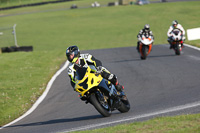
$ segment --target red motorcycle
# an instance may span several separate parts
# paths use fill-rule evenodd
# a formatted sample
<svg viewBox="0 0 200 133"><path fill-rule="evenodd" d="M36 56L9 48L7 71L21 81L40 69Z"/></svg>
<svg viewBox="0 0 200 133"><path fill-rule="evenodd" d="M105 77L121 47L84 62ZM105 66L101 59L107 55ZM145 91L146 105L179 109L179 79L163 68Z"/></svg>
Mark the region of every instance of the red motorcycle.
<svg viewBox="0 0 200 133"><path fill-rule="evenodd" d="M154 40L152 36L150 35L142 35L140 39L140 43L139 48L140 55L142 60L145 60L151 51L153 42Z"/></svg>

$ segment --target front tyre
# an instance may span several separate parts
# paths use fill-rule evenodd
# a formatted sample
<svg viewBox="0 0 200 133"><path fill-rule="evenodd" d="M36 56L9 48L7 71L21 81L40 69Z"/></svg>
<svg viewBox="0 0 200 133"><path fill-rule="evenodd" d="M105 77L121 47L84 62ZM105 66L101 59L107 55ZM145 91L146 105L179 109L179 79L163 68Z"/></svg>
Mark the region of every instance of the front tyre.
<svg viewBox="0 0 200 133"><path fill-rule="evenodd" d="M105 101L97 95L96 96L93 92L90 96L90 101L92 104L96 109L99 113L105 117L109 117L111 114L110 108L107 102L108 101Z"/></svg>
<svg viewBox="0 0 200 133"><path fill-rule="evenodd" d="M176 44L175 53L176 55L180 55L181 53L181 46L180 48L179 43Z"/></svg>
<svg viewBox="0 0 200 133"><path fill-rule="evenodd" d="M147 47L144 45L143 44L142 49L141 53L142 51L141 55L141 59L144 60L146 59L148 51Z"/></svg>

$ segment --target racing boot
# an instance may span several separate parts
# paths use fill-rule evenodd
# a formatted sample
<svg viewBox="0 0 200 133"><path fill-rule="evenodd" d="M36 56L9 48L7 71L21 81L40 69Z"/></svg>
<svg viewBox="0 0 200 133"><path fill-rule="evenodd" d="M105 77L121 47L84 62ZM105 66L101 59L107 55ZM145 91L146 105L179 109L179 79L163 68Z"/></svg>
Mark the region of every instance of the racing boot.
<svg viewBox="0 0 200 133"><path fill-rule="evenodd" d="M170 45L169 49L172 49L172 42L170 38L167 39L167 40Z"/></svg>
<svg viewBox="0 0 200 133"><path fill-rule="evenodd" d="M181 41L181 47L184 48L183 41Z"/></svg>
<svg viewBox="0 0 200 133"><path fill-rule="evenodd" d="M183 42L181 45L182 48L184 48Z"/></svg>
<svg viewBox="0 0 200 133"><path fill-rule="evenodd" d="M174 48L172 46L172 44L169 40L169 45L170 45L169 49L170 49Z"/></svg>
<svg viewBox="0 0 200 133"><path fill-rule="evenodd" d="M172 49L172 45L171 43L169 49Z"/></svg>
<svg viewBox="0 0 200 133"><path fill-rule="evenodd" d="M123 92L124 86L122 86L122 85L118 83L118 80L115 85L116 89L121 92L122 90Z"/></svg>
<svg viewBox="0 0 200 133"><path fill-rule="evenodd" d="M136 49L139 53L139 44L140 42L138 40Z"/></svg>

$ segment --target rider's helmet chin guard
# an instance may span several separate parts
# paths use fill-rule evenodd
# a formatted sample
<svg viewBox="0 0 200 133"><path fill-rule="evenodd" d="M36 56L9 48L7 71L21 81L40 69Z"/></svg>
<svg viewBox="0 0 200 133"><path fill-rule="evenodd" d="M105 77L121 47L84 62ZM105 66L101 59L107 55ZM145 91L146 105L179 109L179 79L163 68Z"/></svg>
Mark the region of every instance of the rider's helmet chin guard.
<svg viewBox="0 0 200 133"><path fill-rule="evenodd" d="M80 52L77 46L71 46L67 48L66 52L66 56L69 62L74 63L77 61L80 56Z"/></svg>
<svg viewBox="0 0 200 133"><path fill-rule="evenodd" d="M149 32L150 30L150 25L149 24L145 24L144 27L145 32Z"/></svg>
<svg viewBox="0 0 200 133"><path fill-rule="evenodd" d="M78 57L76 57L70 62L75 63L76 63L76 62L78 59Z"/></svg>
<svg viewBox="0 0 200 133"><path fill-rule="evenodd" d="M175 20L173 21L172 22L172 26L176 28L178 24L178 22L179 21Z"/></svg>

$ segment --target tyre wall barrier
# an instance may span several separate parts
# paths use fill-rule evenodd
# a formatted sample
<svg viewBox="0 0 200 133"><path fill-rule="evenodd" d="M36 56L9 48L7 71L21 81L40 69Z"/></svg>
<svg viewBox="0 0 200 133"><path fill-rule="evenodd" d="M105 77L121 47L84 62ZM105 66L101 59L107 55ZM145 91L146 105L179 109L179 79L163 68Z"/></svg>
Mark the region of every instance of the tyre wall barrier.
<svg viewBox="0 0 200 133"><path fill-rule="evenodd" d="M5 53L16 52L21 51L28 52L33 51L33 46L21 46L19 47L13 46L9 47L5 47L1 48L1 51L0 49L1 53Z"/></svg>

